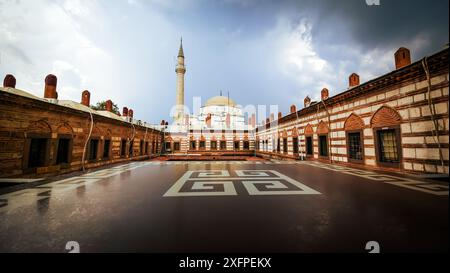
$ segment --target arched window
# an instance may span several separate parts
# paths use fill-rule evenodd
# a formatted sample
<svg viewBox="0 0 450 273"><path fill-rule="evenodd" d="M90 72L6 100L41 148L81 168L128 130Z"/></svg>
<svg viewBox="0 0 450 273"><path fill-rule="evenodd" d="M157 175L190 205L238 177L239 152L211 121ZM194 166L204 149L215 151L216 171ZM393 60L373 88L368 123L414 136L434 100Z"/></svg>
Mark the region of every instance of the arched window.
<svg viewBox="0 0 450 273"><path fill-rule="evenodd" d="M62 167L69 167L69 162L70 164L72 156L73 140L73 130L71 126L67 123L62 123L57 129L57 137L58 137L56 145L56 165L62 165Z"/></svg>
<svg viewBox="0 0 450 273"><path fill-rule="evenodd" d="M352 113L346 120L344 124L344 128L346 133L347 149L347 157L349 162L359 163L363 163L364 158L363 131L364 127L364 123L362 119L356 114Z"/></svg>
<svg viewBox="0 0 450 273"><path fill-rule="evenodd" d="M401 159L401 148L400 125L402 121L401 117L397 111L388 106L384 106L378 109L371 119L371 126L373 130L375 142L376 156L377 161L380 166L393 167L399 167Z"/></svg>
<svg viewBox="0 0 450 273"><path fill-rule="evenodd" d="M50 148L50 144L52 132L51 126L44 120L39 120L41 121L32 122L26 130L25 139L24 151L23 158L23 169L31 171L35 170L35 168L47 166L51 163L49 162Z"/></svg>
<svg viewBox="0 0 450 273"><path fill-rule="evenodd" d="M329 155L329 153L328 148L329 150L328 143L328 136L329 130L327 125L322 121L320 121L318 126L317 129L318 140L319 148L319 156L324 157L328 157Z"/></svg>
<svg viewBox="0 0 450 273"><path fill-rule="evenodd" d="M309 156L313 156L314 151L313 150L313 138L314 132L313 128L309 123L305 128L304 132L305 132L306 151L306 155Z"/></svg>

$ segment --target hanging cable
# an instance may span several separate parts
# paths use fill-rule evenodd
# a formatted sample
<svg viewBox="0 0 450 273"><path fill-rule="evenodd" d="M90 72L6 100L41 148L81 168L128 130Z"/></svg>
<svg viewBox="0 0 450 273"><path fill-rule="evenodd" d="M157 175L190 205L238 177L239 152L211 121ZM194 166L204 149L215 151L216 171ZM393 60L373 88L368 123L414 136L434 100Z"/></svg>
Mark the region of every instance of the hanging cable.
<svg viewBox="0 0 450 273"><path fill-rule="evenodd" d="M323 99L322 101L322 105L323 103L327 116L328 123L329 135L327 136L328 144L328 148L330 163L333 163L332 155L331 150L331 122L330 115L327 108L325 103Z"/></svg>
<svg viewBox="0 0 450 273"><path fill-rule="evenodd" d="M91 121L89 134L86 140L84 147L82 158L82 170L84 173L85 169L85 156L88 142L89 142L92 133L93 127L93 117L92 112L89 108L90 119Z"/></svg>
<svg viewBox="0 0 450 273"><path fill-rule="evenodd" d="M133 129L133 134L131 138L131 139L128 140L128 144L133 145L134 143L134 138L136 134L136 130L132 120L132 118L130 118L130 123ZM131 152L130 159L132 158L133 152L133 146L129 147L131 148Z"/></svg>
<svg viewBox="0 0 450 273"><path fill-rule="evenodd" d="M294 128L295 128L297 132L297 136L299 149L300 151L301 149L301 153L299 150L300 159L301 160L303 161L304 159L304 155L303 148L301 144L301 141L299 131L300 131L298 127L297 128L298 122L298 120L299 118L297 109L295 109L296 111L296 122L294 126ZM304 133L303 134L304 136Z"/></svg>
<svg viewBox="0 0 450 273"><path fill-rule="evenodd" d="M433 129L432 132L433 139L438 146L440 161L441 161L441 165L444 171L444 165L445 167L443 156L441 144L439 140L439 127L438 122L435 117L435 109L432 104L431 93L431 80L427 61L427 57L426 57L422 59L422 65L424 69L426 75L427 81L427 86L428 104L431 115L432 122L434 127L434 131Z"/></svg>

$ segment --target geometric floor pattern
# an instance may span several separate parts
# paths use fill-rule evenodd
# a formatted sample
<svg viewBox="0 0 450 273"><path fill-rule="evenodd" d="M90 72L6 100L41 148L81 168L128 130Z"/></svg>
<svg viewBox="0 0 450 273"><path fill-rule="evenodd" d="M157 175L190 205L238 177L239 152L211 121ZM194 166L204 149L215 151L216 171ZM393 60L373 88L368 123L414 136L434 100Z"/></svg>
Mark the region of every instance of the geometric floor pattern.
<svg viewBox="0 0 450 273"><path fill-rule="evenodd" d="M227 170L210 170L206 171L188 171L178 180L174 184L164 195L164 197L177 197L200 196L233 196L238 195L236 188L236 184L240 184L245 188L246 192L241 194L254 195L303 195L320 194L319 192L275 170L236 170L231 173Z"/></svg>

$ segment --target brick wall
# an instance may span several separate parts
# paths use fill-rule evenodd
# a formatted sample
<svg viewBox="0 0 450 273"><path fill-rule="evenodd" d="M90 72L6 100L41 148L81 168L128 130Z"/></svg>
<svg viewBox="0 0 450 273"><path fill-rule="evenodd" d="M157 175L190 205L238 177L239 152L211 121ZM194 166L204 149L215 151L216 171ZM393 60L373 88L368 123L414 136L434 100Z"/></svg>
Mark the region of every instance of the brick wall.
<svg viewBox="0 0 450 273"><path fill-rule="evenodd" d="M90 130L91 120L89 113L40 100L14 94L0 89L0 177L21 176L27 175L64 173L81 169L83 153L87 138ZM95 167L115 163L147 158L158 154L159 150L154 151L152 145L162 141L162 137L159 131L135 124L133 129L131 123L106 117L93 113L94 124L91 138L96 138L99 142L98 155L96 160L88 160L86 155L85 168ZM48 152L45 166L36 168L27 167L26 162L30 154L29 147L31 137L48 137ZM56 164L58 141L62 136L67 137L71 140L70 159L67 164ZM110 151L108 157L103 158L103 148L106 140L110 140ZM126 140L127 145L125 157L121 155L122 140ZM140 140L144 140L143 154L141 157ZM132 145L133 157L129 153L129 145ZM145 155L145 142L149 146Z"/></svg>
<svg viewBox="0 0 450 273"><path fill-rule="evenodd" d="M312 105L280 119L268 126L258 127L257 137L260 142L268 140L269 148L265 151L261 150L257 152L262 155L273 154L275 148L270 143L278 138L280 132L287 131L289 148L292 144L292 133L295 128L299 133L299 155L294 156L292 149L288 149L288 155L284 158L298 158L305 153L305 135L312 135L314 154L308 158L335 163L349 163L347 132L360 131L363 137L363 158L359 164L376 168L390 169L421 173L449 173L449 87L448 48L428 58L431 87L428 91L428 81L421 62L417 62L364 84L354 87L333 97ZM387 166L382 163L379 157L380 150L375 133L378 128L398 127L401 159L397 166ZM331 154L327 157L320 157L318 135L326 133L324 128L329 128L328 136ZM431 114L430 106L435 115ZM435 130L440 137L436 137Z"/></svg>

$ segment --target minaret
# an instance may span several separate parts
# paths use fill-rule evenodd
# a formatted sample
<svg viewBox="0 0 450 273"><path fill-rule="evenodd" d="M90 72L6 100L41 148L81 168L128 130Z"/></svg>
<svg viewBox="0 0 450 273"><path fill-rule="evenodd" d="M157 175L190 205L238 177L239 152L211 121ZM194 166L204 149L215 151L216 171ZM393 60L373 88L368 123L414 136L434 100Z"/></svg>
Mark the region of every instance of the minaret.
<svg viewBox="0 0 450 273"><path fill-rule="evenodd" d="M177 65L175 71L177 75L176 101L176 107L175 122L181 124L183 123L184 115L184 77L186 70L184 63L184 55L182 43L182 37L181 39L180 48L179 48Z"/></svg>

